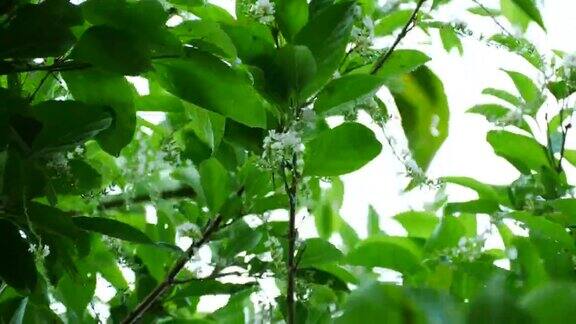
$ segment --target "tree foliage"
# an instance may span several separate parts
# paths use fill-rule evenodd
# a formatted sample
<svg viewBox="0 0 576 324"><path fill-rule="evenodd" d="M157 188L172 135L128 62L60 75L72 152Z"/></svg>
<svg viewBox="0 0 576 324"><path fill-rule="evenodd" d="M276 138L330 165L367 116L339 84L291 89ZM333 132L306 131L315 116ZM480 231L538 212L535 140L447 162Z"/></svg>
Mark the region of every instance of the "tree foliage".
<svg viewBox="0 0 576 324"><path fill-rule="evenodd" d="M576 310L575 242L576 199L563 167L576 163L576 151L566 147L576 88L576 56L558 51L543 54L522 35L508 33L509 24L523 32L530 26L547 30L536 0L501 0L499 8L490 8L480 0L470 0L469 13L495 23L499 33L479 40L516 54L544 78L537 80L517 71L502 71L516 87L516 93L487 86L483 93L493 101L476 105L468 112L484 116L493 126L486 139L496 154L511 164L521 175L510 184L498 186L459 176L431 179L425 172L448 135L450 111L442 80L428 65L431 58L423 51L401 46L413 30L419 30L449 51L466 52L461 39L476 35L465 23L440 20L449 0L352 1L346 0L237 0L233 14L213 3L197 0L3 0L0 7L0 323L89 323L106 320L111 323L466 323L553 323L569 321ZM370 207L367 238L362 236L339 215L345 189L340 177L360 169L380 155L393 153L404 163L411 181L406 190L424 186L442 193L446 185L465 187L477 193L477 199L461 203L440 197L429 209L407 211L393 217L407 232L398 236L379 226L379 214ZM397 113L408 145L400 154L386 127ZM319 238L300 239L297 228L302 214L313 216ZM208 314L197 307L202 296L228 295L225 305ZM486 249L487 238L501 238L504 248ZM385 48L374 47L375 37L391 40ZM381 269L394 270L398 280L380 276ZM490 227L482 230L478 218L489 216ZM370 125L360 122L359 114L370 117ZM388 94L392 100L386 105L381 94ZM144 118L151 111L162 118ZM378 141L382 134L392 148ZM100 291L113 291L106 299Z"/></svg>

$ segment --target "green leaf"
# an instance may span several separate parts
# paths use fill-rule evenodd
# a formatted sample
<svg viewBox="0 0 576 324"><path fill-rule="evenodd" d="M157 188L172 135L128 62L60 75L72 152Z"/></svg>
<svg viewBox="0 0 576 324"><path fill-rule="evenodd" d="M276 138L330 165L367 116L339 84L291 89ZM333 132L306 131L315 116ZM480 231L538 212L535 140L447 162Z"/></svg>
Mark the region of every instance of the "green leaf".
<svg viewBox="0 0 576 324"><path fill-rule="evenodd" d="M482 92L482 94L490 95L500 99L509 103L514 107L518 107L522 104L522 100L514 95L504 90L497 89L493 88L485 88Z"/></svg>
<svg viewBox="0 0 576 324"><path fill-rule="evenodd" d="M83 272L73 277L66 275L59 280L57 289L66 306L68 311L73 311L78 318L82 318L87 309L88 304L90 303L94 295L96 287L96 273L90 273L83 269Z"/></svg>
<svg viewBox="0 0 576 324"><path fill-rule="evenodd" d="M306 46L298 45L294 46L288 45L279 50L275 59L275 63L278 69L278 74L276 77L280 83L285 87L287 92L284 96L288 98L295 98L299 102L303 102L306 98L300 95L301 91L313 80L317 70L316 62L311 52Z"/></svg>
<svg viewBox="0 0 576 324"><path fill-rule="evenodd" d="M420 51L400 49L401 50L395 50L389 57L385 63L378 71L376 75L384 79L388 79L402 77L402 75L415 71L430 71L424 68L418 69L430 60L430 57ZM427 72L419 72L420 75ZM403 77L404 81L406 81L406 77Z"/></svg>
<svg viewBox="0 0 576 324"><path fill-rule="evenodd" d="M496 154L504 158L513 165L521 172L525 174L530 174L530 170L539 171L544 167L552 168L552 167L548 158L547 152L545 147L529 137L505 131L490 131L487 136L487 140L492 146Z"/></svg>
<svg viewBox="0 0 576 324"><path fill-rule="evenodd" d="M302 243L302 245L295 259L299 260L298 267L303 268L320 265L328 263L337 263L343 256L342 252L326 240L319 238L311 238L313 239L308 239Z"/></svg>
<svg viewBox="0 0 576 324"><path fill-rule="evenodd" d="M372 205L369 205L367 228L368 236L375 236L381 234L382 231L381 231L379 223L380 216L379 215Z"/></svg>
<svg viewBox="0 0 576 324"><path fill-rule="evenodd" d="M473 190L478 194L478 198L483 199L490 199L498 202L503 205L510 205L507 188L506 186L499 186L486 184L472 178L464 177L442 177L441 179L443 182L450 183L462 186L469 188Z"/></svg>
<svg viewBox="0 0 576 324"><path fill-rule="evenodd" d="M546 30L545 26L535 0L510 0L531 19L535 22L542 27L542 29Z"/></svg>
<svg viewBox="0 0 576 324"><path fill-rule="evenodd" d="M462 56L463 52L463 47L458 35L451 26L446 26L439 29L440 37L444 48L448 53L455 47Z"/></svg>
<svg viewBox="0 0 576 324"><path fill-rule="evenodd" d="M529 114L534 114L539 107L542 101L540 90L536 84L527 76L518 72L510 71L505 71L513 81L520 94L525 101L528 105L527 109Z"/></svg>
<svg viewBox="0 0 576 324"><path fill-rule="evenodd" d="M313 93L330 79L339 66L345 55L345 50L348 43L353 22L354 3L350 2L341 2L329 6L313 16L294 38L294 44L307 46L315 57L317 65L317 73L315 78L302 93L302 97L307 97Z"/></svg>
<svg viewBox="0 0 576 324"><path fill-rule="evenodd" d="M151 55L177 55L181 53L181 45L176 36L170 33L165 25L168 18L168 14L159 1L155 0L132 1L120 0L89 0L81 4L82 12L85 19L94 25L106 25L130 34L141 43L146 44Z"/></svg>
<svg viewBox="0 0 576 324"><path fill-rule="evenodd" d="M230 186L228 172L217 159L212 158L205 161L200 164L199 170L203 192L210 210L213 214L217 214L228 198L231 191Z"/></svg>
<svg viewBox="0 0 576 324"><path fill-rule="evenodd" d="M112 125L106 130L97 135L96 139L103 150L112 155L118 156L120 152L132 139L136 125L136 115L133 100L134 94L134 90L131 84L122 76L96 70L80 70L82 71L66 72L62 73L70 92L76 100L79 100L89 104L106 106L112 109L114 119Z"/></svg>
<svg viewBox="0 0 576 324"><path fill-rule="evenodd" d="M521 305L538 323L565 323L567 319L576 317L576 286L570 282L558 282L548 284L540 287L532 291L522 298Z"/></svg>
<svg viewBox="0 0 576 324"><path fill-rule="evenodd" d="M402 118L402 125L408 141L409 147L415 160L422 169L426 170L434 156L448 135L448 126L449 112L448 103L441 80L430 70L426 67L422 67L412 73L404 76L399 89L391 89L395 101Z"/></svg>
<svg viewBox="0 0 576 324"><path fill-rule="evenodd" d="M410 237L422 238L426 239L430 237L439 222L439 219L434 213L426 212L409 211L398 214L393 217L407 230L409 238Z"/></svg>
<svg viewBox="0 0 576 324"><path fill-rule="evenodd" d="M37 282L37 274L33 256L29 251L28 243L22 238L17 227L7 220L1 219L0 220L0 251L0 278L10 286L26 293L31 293L35 289Z"/></svg>
<svg viewBox="0 0 576 324"><path fill-rule="evenodd" d="M254 285L254 283L241 284L225 283L212 279L195 279L197 280L192 280L181 287L174 295L170 297L171 300L187 298L195 296L214 295L227 294L232 295L248 288Z"/></svg>
<svg viewBox="0 0 576 324"><path fill-rule="evenodd" d="M332 114L342 112L354 107L366 99L371 97L383 85L383 81L380 77L364 74L350 74L333 80L329 83L320 91L314 104L315 111L320 114Z"/></svg>
<svg viewBox="0 0 576 324"><path fill-rule="evenodd" d="M151 244L154 242L141 231L125 223L113 219L100 217L94 217L78 216L72 218L75 225L85 230L100 233L108 236L136 243Z"/></svg>
<svg viewBox="0 0 576 324"><path fill-rule="evenodd" d="M22 299L18 307L10 320L9 324L23 324L24 322L24 318L27 310L28 302L29 298L27 297Z"/></svg>
<svg viewBox="0 0 576 324"><path fill-rule="evenodd" d="M64 55L75 42L75 38L70 29L73 26L82 24L82 17L77 7L73 5L68 1L62 0L47 0L38 5L28 4L24 4L20 5L0 29L0 58L24 58L53 57Z"/></svg>
<svg viewBox="0 0 576 324"><path fill-rule="evenodd" d="M441 250L446 248L458 246L457 245L461 237L465 236L465 228L461 221L457 218L449 215L445 215L438 224L429 238L426 242L425 248L428 253Z"/></svg>
<svg viewBox="0 0 576 324"><path fill-rule="evenodd" d="M202 108L216 112L248 126L264 128L266 124L266 109L268 105L256 92L245 79L216 57L199 51L190 50L186 59L167 59L156 61L153 65L159 78L160 84L169 92Z"/></svg>
<svg viewBox="0 0 576 324"><path fill-rule="evenodd" d="M501 13L499 10L495 9L477 6L466 9L471 13L477 15L489 17L493 16L496 17L501 15Z"/></svg>
<svg viewBox="0 0 576 324"><path fill-rule="evenodd" d="M75 47L72 56L80 61L85 62L102 69L123 75L137 75L149 69L151 64L148 48L145 43L134 37L129 33L107 26L93 26L84 32Z"/></svg>
<svg viewBox="0 0 576 324"><path fill-rule="evenodd" d="M420 249L412 240L402 237L392 237L387 236L383 237L376 237L370 238L359 243L354 249L350 251L346 257L346 262L351 265L355 265L369 267L379 267L391 269L406 274L412 274L422 269L421 261L422 253Z"/></svg>
<svg viewBox="0 0 576 324"><path fill-rule="evenodd" d="M212 53L219 55L226 58L233 59L237 57L237 51L234 44L231 39L221 26L217 23L212 21L196 20L189 21L186 21L173 28L171 31L185 43L195 46L201 50L205 50Z"/></svg>
<svg viewBox="0 0 576 324"><path fill-rule="evenodd" d="M485 117L487 121L494 123L498 122L503 119L503 118L512 111L510 109L504 106L497 104L480 104L482 105L477 105L467 110L468 113L472 113L481 115Z"/></svg>
<svg viewBox="0 0 576 324"><path fill-rule="evenodd" d="M275 12L276 23L277 23L283 36L289 41L293 39L296 34L305 26L308 21L308 4L306 0L276 0L274 2L276 7Z"/></svg>
<svg viewBox="0 0 576 324"><path fill-rule="evenodd" d="M103 131L109 128L112 122L112 114L103 106L98 106L88 105L78 101L45 101L33 107L32 113L35 118L42 123L42 129L35 139L33 146L33 150L38 154L49 153L55 151L72 149L97 135Z"/></svg>
<svg viewBox="0 0 576 324"><path fill-rule="evenodd" d="M382 147L376 138L373 132L365 126L357 123L348 122L332 129L322 132L307 143L304 156L305 168L305 174L309 175L324 176L334 176L349 173L360 168L375 158L380 152Z"/></svg>
<svg viewBox="0 0 576 324"><path fill-rule="evenodd" d="M504 34L496 34L489 39L495 42L506 47L508 50L521 56L525 59L531 64L535 67L540 70L544 68L544 63L542 57L543 57L538 51L534 44L530 43L529 41L524 38L520 38Z"/></svg>
<svg viewBox="0 0 576 324"><path fill-rule="evenodd" d="M363 323L404 323L411 320L415 323L426 323L422 313L416 307L406 294L403 287L394 285L384 284L375 281L371 281L361 285L351 293L343 307L343 314L339 317L335 319L334 323L339 324L357 324L360 318Z"/></svg>
<svg viewBox="0 0 576 324"><path fill-rule="evenodd" d="M411 16L413 11L411 10L395 10L387 15L380 19L374 27L374 34L377 36L386 36L391 34L398 29L402 27L407 23Z"/></svg>

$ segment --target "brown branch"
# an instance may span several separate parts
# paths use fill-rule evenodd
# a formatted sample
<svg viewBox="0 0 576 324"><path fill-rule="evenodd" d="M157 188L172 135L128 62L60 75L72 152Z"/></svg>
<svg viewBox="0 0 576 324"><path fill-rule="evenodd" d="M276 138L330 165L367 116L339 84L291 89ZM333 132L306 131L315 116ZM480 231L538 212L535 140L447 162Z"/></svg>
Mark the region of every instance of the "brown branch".
<svg viewBox="0 0 576 324"><path fill-rule="evenodd" d="M282 163L281 168L281 174L284 184L286 193L289 198L289 219L288 242L288 252L287 269L288 273L287 282L286 302L287 308L287 324L295 324L295 298L296 274L297 266L295 258L295 245L297 237L297 233L295 224L297 204L297 181L298 177L297 172L294 168L296 167L296 156L294 154L291 166L289 163ZM290 184L285 172L287 169L292 171L292 181Z"/></svg>
<svg viewBox="0 0 576 324"><path fill-rule="evenodd" d="M188 187L182 187L177 189L165 191L159 194L159 198L165 199L182 198L192 198L196 196L196 194L194 190ZM98 205L98 209L110 209L121 208L126 204L126 200L121 197L102 202ZM142 203L151 201L155 196L148 193L137 196L129 201L132 203Z"/></svg>
<svg viewBox="0 0 576 324"><path fill-rule="evenodd" d="M374 75L382 68L384 64L390 57L403 38L405 38L409 31L413 28L413 24L415 23L418 13L426 0L419 0L416 7L413 12L409 19L399 34L390 48L382 55L378 58L373 67L370 74Z"/></svg>
<svg viewBox="0 0 576 324"><path fill-rule="evenodd" d="M177 282L175 278L189 260L196 252L198 248L199 248L210 240L212 235L218 230L223 219L222 215L218 215L214 220L209 223L204 231L202 236L199 240L194 242L187 250L185 255L179 259L173 267L172 267L164 281L157 286L154 290L150 292L144 300L131 312L128 315L122 322L124 324L131 324L136 322L145 312Z"/></svg>
<svg viewBox="0 0 576 324"><path fill-rule="evenodd" d="M93 64L81 62L70 60L66 61L58 62L48 65L32 65L28 64L21 66L10 65L9 62L0 62L0 76L21 73L39 71L57 72L68 71L72 71L81 70L93 67ZM169 58L174 58L183 57L180 55L159 55L151 58L151 60L157 60Z"/></svg>

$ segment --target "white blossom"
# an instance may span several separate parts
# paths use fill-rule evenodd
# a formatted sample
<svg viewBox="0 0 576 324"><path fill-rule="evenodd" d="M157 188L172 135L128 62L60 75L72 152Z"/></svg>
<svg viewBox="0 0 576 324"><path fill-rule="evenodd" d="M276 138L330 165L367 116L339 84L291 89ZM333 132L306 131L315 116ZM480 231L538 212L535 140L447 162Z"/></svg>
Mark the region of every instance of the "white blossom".
<svg viewBox="0 0 576 324"><path fill-rule="evenodd" d="M366 53L373 44L374 34L374 24L372 20L369 16L363 17L361 27L353 26L351 33L352 41L355 45L355 50L362 55Z"/></svg>
<svg viewBox="0 0 576 324"><path fill-rule="evenodd" d="M252 4L249 11L255 19L259 22L263 24L269 25L273 23L274 21L275 8L274 3L270 2L270 0L258 0L253 4Z"/></svg>
<svg viewBox="0 0 576 324"><path fill-rule="evenodd" d="M385 4L381 7L382 12L387 13L388 13L392 11L397 8L400 2L399 0L387 0Z"/></svg>
<svg viewBox="0 0 576 324"><path fill-rule="evenodd" d="M50 249L48 245L42 245L30 244L28 251L34 254L39 258L43 259L50 255Z"/></svg>
<svg viewBox="0 0 576 324"><path fill-rule="evenodd" d="M301 166L302 164L300 160L304 147L301 140L300 134L294 130L289 130L282 133L278 133L274 130L270 130L267 137L264 138L263 144L264 152L262 158L266 167L273 169L280 165L284 161L292 162L294 155L297 157L296 166Z"/></svg>
<svg viewBox="0 0 576 324"><path fill-rule="evenodd" d="M570 53L572 54L568 54L564 57L562 65L566 74L569 75L570 75L572 71L576 71L576 53Z"/></svg>

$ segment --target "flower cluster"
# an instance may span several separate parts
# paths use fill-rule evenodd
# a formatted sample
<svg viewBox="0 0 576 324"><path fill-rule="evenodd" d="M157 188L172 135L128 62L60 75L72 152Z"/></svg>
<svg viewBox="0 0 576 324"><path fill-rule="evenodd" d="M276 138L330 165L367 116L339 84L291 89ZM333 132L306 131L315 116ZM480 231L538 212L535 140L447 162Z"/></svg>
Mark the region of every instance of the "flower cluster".
<svg viewBox="0 0 576 324"><path fill-rule="evenodd" d="M400 2L399 0L387 0L381 7L381 11L384 13L389 13L396 9L399 6Z"/></svg>
<svg viewBox="0 0 576 324"><path fill-rule="evenodd" d="M372 20L368 15L362 18L360 27L354 25L351 32L352 39L352 43L354 44L354 49L362 56L370 54L370 47L372 46L374 38L374 24Z"/></svg>
<svg viewBox="0 0 576 324"><path fill-rule="evenodd" d="M269 168L274 168L285 161L292 161L294 155L297 155L297 163L299 167L303 161L299 158L304 148L299 133L293 130L289 130L283 133L278 133L274 130L270 130L268 135L264 140L263 144L264 152L262 157Z"/></svg>
<svg viewBox="0 0 576 324"><path fill-rule="evenodd" d="M253 18L259 22L266 25L271 25L274 21L275 8L274 3L270 2L270 0L258 0L253 4L251 6L249 11Z"/></svg>
<svg viewBox="0 0 576 324"><path fill-rule="evenodd" d="M50 255L50 249L48 245L41 245L31 244L28 250L30 252L34 254L37 258L42 259L43 259Z"/></svg>
<svg viewBox="0 0 576 324"><path fill-rule="evenodd" d="M573 54L568 54L564 57L562 65L565 73L568 77L569 76L574 72L576 72L576 53L571 53Z"/></svg>
<svg viewBox="0 0 576 324"><path fill-rule="evenodd" d="M481 236L469 237L462 237L459 241L457 247L446 249L441 252L442 256L447 258L451 262L472 262L476 260L481 257L486 239L484 236L480 235Z"/></svg>
<svg viewBox="0 0 576 324"><path fill-rule="evenodd" d="M515 109L509 111L505 116L498 120L494 123L498 126L502 126L513 125L519 126L520 124L523 120L523 113L522 109L515 108Z"/></svg>

